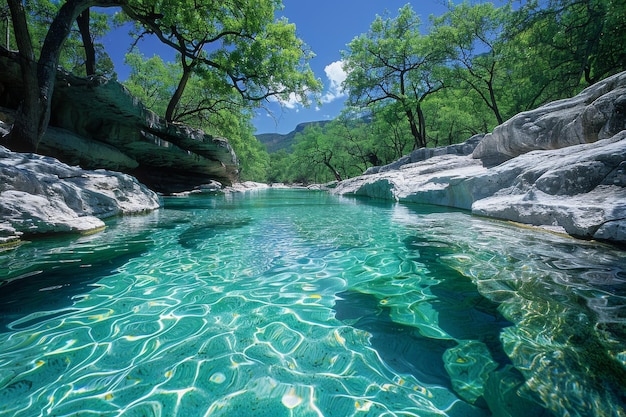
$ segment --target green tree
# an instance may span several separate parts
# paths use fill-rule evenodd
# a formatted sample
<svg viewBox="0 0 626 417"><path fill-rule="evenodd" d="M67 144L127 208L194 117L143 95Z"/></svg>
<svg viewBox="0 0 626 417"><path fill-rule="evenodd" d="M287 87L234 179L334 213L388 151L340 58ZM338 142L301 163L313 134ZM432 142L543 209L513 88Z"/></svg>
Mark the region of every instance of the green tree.
<svg viewBox="0 0 626 417"><path fill-rule="evenodd" d="M339 157L337 157L337 164L344 173L345 177L357 175L366 170L369 166L378 164L380 160L374 149L375 140L370 125L367 121L348 112L344 112L324 127L324 133L337 151L342 151Z"/></svg>
<svg viewBox="0 0 626 417"><path fill-rule="evenodd" d="M238 101L258 102L273 96L285 98L292 93L300 94L305 103L309 93L319 91L320 85L307 65L311 54L295 35L295 27L284 20L273 21L273 10L281 5L280 0L233 0L224 2L175 0L148 2L140 0L67 0L56 10L51 9L50 22L47 31L31 35L28 20L31 15L25 8L23 1L8 0L14 37L18 51L16 55L20 63L24 80L25 93L6 143L13 150L35 151L50 119L50 102L53 94L56 72L64 44L72 32L76 19L92 7L121 7L126 14L143 25L144 29L153 32L166 44L176 49L181 56L182 74L174 93L175 106L171 101L164 114L173 117L176 106L180 103L187 84L193 75L201 77L206 84L219 92L228 91L231 96L233 90L240 96ZM50 4L47 0L31 3L37 6ZM40 49L36 47L38 39L44 39ZM183 113L189 115L189 109L184 109ZM202 112L209 107L202 106ZM213 95L211 104L216 102ZM196 106L196 114L201 113ZM224 110L221 106L216 112Z"/></svg>
<svg viewBox="0 0 626 417"><path fill-rule="evenodd" d="M581 88L594 83L608 76L626 69L626 0L552 0L541 2L533 0L528 2L513 14L513 20L507 31L507 40L516 54L514 63L509 66L514 82L511 92L521 104L520 110L530 109L546 102L570 96L579 92Z"/></svg>
<svg viewBox="0 0 626 417"><path fill-rule="evenodd" d="M429 38L420 33L420 18L408 4L399 10L398 16L394 18L377 16L368 32L352 40L348 45L348 51L343 51L344 66L348 75L345 84L349 92L349 101L352 105L366 107L382 102L397 102L404 112L414 139L414 148L426 147L426 124L422 108L422 104L427 97L444 87L439 70L444 62L444 51L437 49L438 45Z"/></svg>
<svg viewBox="0 0 626 417"><path fill-rule="evenodd" d="M509 81L506 69L506 44L502 39L507 22L507 18L511 12L510 6L497 8L490 2L471 5L467 1L457 5L449 2L449 11L440 17L433 19L434 26L430 36L438 43L440 48L445 49L451 61L452 73L456 86L460 82L473 90L481 99L494 115L499 125L505 120L502 108L502 98L505 94Z"/></svg>
<svg viewBox="0 0 626 417"><path fill-rule="evenodd" d="M498 123L493 113L486 108L482 99L476 92L468 88L453 87L446 89L426 102L424 106L424 112L432 121L429 133L429 142L434 146L445 146L463 142L474 135L491 131Z"/></svg>
<svg viewBox="0 0 626 417"><path fill-rule="evenodd" d="M339 158L337 156L339 151L333 142L324 132L323 128L317 125L310 125L305 128L303 132L297 134L295 139L294 150L294 155L301 165L303 173L308 171L308 175L304 176L305 180L312 179L316 182L321 179L324 183L328 178L328 173L332 174L332 179L339 181L343 179L342 173L339 171L337 162ZM321 171L325 171L327 175L320 175Z"/></svg>
<svg viewBox="0 0 626 417"><path fill-rule="evenodd" d="M371 132L372 140L372 153L376 157L370 159L371 166L388 164L400 158L410 152L413 147L413 139L410 130L407 128L402 109L398 109L397 103L393 103L388 105L382 106L372 112L371 122L367 126Z"/></svg>
<svg viewBox="0 0 626 417"><path fill-rule="evenodd" d="M161 0L146 2L131 0L132 7L123 8L129 17L140 24L139 37L147 33L154 34L164 43L177 51L182 71L180 79L165 112L165 118L169 121L175 120L176 109L193 74L199 74L204 79L210 79L212 87L221 91L234 89L246 102L260 102L274 96L286 99L292 93L299 95L305 103L309 93L318 92L322 87L307 64L312 55L295 33L295 26L284 19L275 20L274 11L282 5L281 0L227 0L223 1Z"/></svg>
<svg viewBox="0 0 626 417"><path fill-rule="evenodd" d="M211 74L204 78L195 73L190 79L177 107L176 120L214 135L228 138L240 162L240 176L241 180L267 181L269 165L269 156L263 145L253 136L253 127L250 120L252 116L246 109L234 90L220 91L210 88ZM139 53L128 53L125 60L131 69L128 79L124 83L131 93L150 109L162 117L165 112L169 101L175 89L182 72L179 65L170 62L166 63L157 55L147 59Z"/></svg>
<svg viewBox="0 0 626 417"><path fill-rule="evenodd" d="M272 183L290 183L295 181L290 174L290 166L292 163L293 155L288 153L284 150L279 150L279 151L269 154L270 162L268 172L268 181Z"/></svg>
<svg viewBox="0 0 626 417"><path fill-rule="evenodd" d="M228 138L230 143L238 158L240 170L239 176L241 180L248 181L266 182L268 178L270 161L269 156L263 144L260 143L253 134L254 128L251 122L252 113L240 109L239 111L235 112L225 110L215 114L210 121L201 126L205 130L215 135Z"/></svg>
<svg viewBox="0 0 626 417"><path fill-rule="evenodd" d="M139 53L130 53L125 55L125 62L130 68L130 72L128 78L123 83L129 90L132 95L137 98L148 108L160 116L164 115L167 105L182 71L178 65L171 63L165 63L158 54L148 59Z"/></svg>

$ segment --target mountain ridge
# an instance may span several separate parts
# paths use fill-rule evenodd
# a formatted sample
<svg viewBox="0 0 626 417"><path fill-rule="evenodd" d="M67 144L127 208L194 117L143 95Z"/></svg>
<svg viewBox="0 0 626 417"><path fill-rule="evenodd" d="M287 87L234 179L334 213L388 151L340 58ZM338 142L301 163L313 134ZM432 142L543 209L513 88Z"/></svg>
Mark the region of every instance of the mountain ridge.
<svg viewBox="0 0 626 417"><path fill-rule="evenodd" d="M294 130L286 134L272 133L263 133L255 135L255 136L260 142L266 146L268 153L274 153L284 149L288 153L292 153L292 148L297 134L303 132L306 127L314 125L324 126L331 121L329 120L319 120L321 121L303 122L298 124Z"/></svg>

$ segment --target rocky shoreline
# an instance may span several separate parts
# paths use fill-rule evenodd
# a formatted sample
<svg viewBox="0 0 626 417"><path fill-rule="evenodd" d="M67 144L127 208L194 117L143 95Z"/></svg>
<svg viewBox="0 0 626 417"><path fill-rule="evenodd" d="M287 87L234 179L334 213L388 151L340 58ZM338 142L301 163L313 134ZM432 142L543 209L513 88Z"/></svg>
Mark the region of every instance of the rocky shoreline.
<svg viewBox="0 0 626 417"><path fill-rule="evenodd" d="M213 136L202 131L179 123L169 123L148 109L139 101L119 82L99 76L83 78L58 70L52 102L50 123L38 148L39 153L56 158L69 165L78 165L87 170L103 169L122 172L131 175L155 191L168 194L192 189L215 180L226 185L238 181L239 163L233 149L227 139ZM23 95L22 77L19 63L10 57L0 54L0 66L3 70L0 74L0 137L9 130Z"/></svg>
<svg viewBox="0 0 626 417"><path fill-rule="evenodd" d="M562 232L582 239L596 239L626 245L626 72L618 74L584 90L574 98L550 103L535 110L517 115L481 138L473 138L465 144L428 151L419 150L393 164L368 170L364 175L341 182L332 192L343 195L357 195L408 202L432 204L469 210L476 215L516 222Z"/></svg>
<svg viewBox="0 0 626 417"><path fill-rule="evenodd" d="M535 110L519 114L498 127L490 134L474 137L462 144L432 149L420 149L387 166L371 168L361 176L340 182L330 192L343 195L364 196L406 202L431 204L469 210L476 215L512 221L565 233L578 238L603 240L621 245L626 244L626 72L616 75L584 90L577 97L548 104ZM132 176L108 170L84 170L41 155L14 153L0 146L0 245L16 241L25 236L49 233L84 233L104 227L103 218L123 214L143 212L158 208L161 204L159 196ZM194 192L242 192L272 187L287 187L279 184L235 183L225 188L217 181L206 182Z"/></svg>
<svg viewBox="0 0 626 417"><path fill-rule="evenodd" d="M123 173L104 170L89 171L62 163L56 159L35 154L12 152L0 145L0 246L17 242L24 237L53 233L83 233L97 231L105 226L102 219L118 215L146 212L161 207L161 202L159 196L131 176Z"/></svg>

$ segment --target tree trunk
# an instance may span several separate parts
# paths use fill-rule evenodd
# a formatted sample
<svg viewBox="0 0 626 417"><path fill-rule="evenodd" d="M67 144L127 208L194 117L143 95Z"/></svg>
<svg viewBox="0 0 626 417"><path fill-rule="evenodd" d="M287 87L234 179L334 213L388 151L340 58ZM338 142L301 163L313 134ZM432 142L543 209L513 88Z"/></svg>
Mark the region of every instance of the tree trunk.
<svg viewBox="0 0 626 417"><path fill-rule="evenodd" d="M21 0L7 0L11 14L22 69L24 89L24 97L17 112L15 122L7 140L7 146L13 150L36 152L39 143L48 125L50 117L50 109L60 52L63 45L69 34L73 23L83 11L92 6L108 7L125 5L126 0L67 0L61 7L57 15L52 22L43 44L38 62L35 62L31 39L29 35L25 11Z"/></svg>
<svg viewBox="0 0 626 417"><path fill-rule="evenodd" d="M5 142L6 146L15 151L30 152L36 149L37 128L39 119L38 115L41 109L38 101L37 66L35 61L33 48L26 20L26 16L22 1L18 0L7 0L13 24L17 46L19 50L18 59L23 75L24 97L18 108L14 125Z"/></svg>
<svg viewBox="0 0 626 417"><path fill-rule="evenodd" d="M414 145L413 150L418 149L426 146L425 136L423 134L424 129L423 122L423 113L418 105L417 119L415 113L410 109L406 109L405 113L409 122L412 135L414 139Z"/></svg>
<svg viewBox="0 0 626 417"><path fill-rule="evenodd" d="M498 125L502 124L504 121L499 109L495 95L495 91L494 90L492 81L491 80L486 84L488 85L489 95L490 95L491 107L497 120Z"/></svg>
<svg viewBox="0 0 626 417"><path fill-rule="evenodd" d="M324 165L325 165L330 169L334 176L337 181L342 181L342 177L340 173L331 165L329 161L324 161Z"/></svg>
<svg viewBox="0 0 626 417"><path fill-rule="evenodd" d="M83 43L85 54L85 65L86 75L89 76L95 75L96 71L96 58L95 49L90 31L90 9L88 8L80 14L76 20Z"/></svg>
<svg viewBox="0 0 626 417"><path fill-rule="evenodd" d="M416 112L418 116L418 124L420 135L419 134L420 142L422 147L427 147L426 132L426 127L424 114L422 109L421 108L421 103L416 104Z"/></svg>
<svg viewBox="0 0 626 417"><path fill-rule="evenodd" d="M412 136L413 136L414 142L413 148L414 150L420 148L419 135L419 130L416 123L415 122L415 118L412 111L408 108L405 112L407 119L409 123Z"/></svg>
<svg viewBox="0 0 626 417"><path fill-rule="evenodd" d="M190 78L191 74L189 67L186 67L175 91L168 104L165 115L166 122L170 122L174 121L174 114L176 107L180 101L185 88Z"/></svg>

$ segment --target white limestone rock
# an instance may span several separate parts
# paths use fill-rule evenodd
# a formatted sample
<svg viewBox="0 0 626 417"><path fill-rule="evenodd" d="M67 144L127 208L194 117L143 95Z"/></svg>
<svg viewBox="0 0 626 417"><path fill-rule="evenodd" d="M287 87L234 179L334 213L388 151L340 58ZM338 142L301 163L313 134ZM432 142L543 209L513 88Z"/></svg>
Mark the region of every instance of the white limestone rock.
<svg viewBox="0 0 626 417"><path fill-rule="evenodd" d="M497 190L490 195L478 200L471 206L474 214L504 219L534 225L561 229L574 236L626 242L626 130L610 139L551 151L538 151L530 152L491 169L487 173L472 180L475 189Z"/></svg>
<svg viewBox="0 0 626 417"><path fill-rule="evenodd" d="M364 196L401 201L432 204L471 210L473 214L528 224L567 233L573 236L606 240L626 244L626 130L611 138L561 149L528 152L495 167L487 168L470 156L442 155L418 163L403 165L399 169L361 176L340 182L332 192L339 194Z"/></svg>
<svg viewBox="0 0 626 417"><path fill-rule="evenodd" d="M224 188L223 191L225 193L235 193L251 191L256 191L269 188L270 187L268 184L255 182L251 181L240 182L234 183L230 186Z"/></svg>
<svg viewBox="0 0 626 417"><path fill-rule="evenodd" d="M474 157L482 160L488 165L495 165L533 150L543 150L556 149L584 143L591 143L601 139L609 138L626 128L626 72L622 72L584 89L581 93L572 98L552 102L533 110L520 113L495 128L492 133L487 134L473 152Z"/></svg>
<svg viewBox="0 0 626 417"><path fill-rule="evenodd" d="M470 209L473 202L473 192L467 188L466 180L487 171L479 161L469 156L446 155L446 154L411 164L405 164L397 170L380 172L381 173L365 175L340 182L332 192L336 194L343 194L363 196L382 199L433 204L465 209Z"/></svg>
<svg viewBox="0 0 626 417"><path fill-rule="evenodd" d="M5 243L19 238L24 235L65 232L83 232L97 229L105 225L101 219L121 214L137 213L155 209L160 206L160 199L156 194L129 175L104 170L88 171L64 164L55 159L34 154L14 153L0 146L0 243Z"/></svg>
<svg viewBox="0 0 626 417"><path fill-rule="evenodd" d="M483 138L472 138L469 145L475 147L471 156L464 156L470 147L461 144L462 153L455 150L436 149L405 157L389 165L368 170L364 175L338 183L334 193L358 195L401 201L433 204L471 210L473 214L518 222L564 232L576 237L600 239L625 244L626 240L626 71L608 78L584 90L573 98L550 103L535 110L519 114L496 128ZM414 158L430 158L414 163L410 163Z"/></svg>

